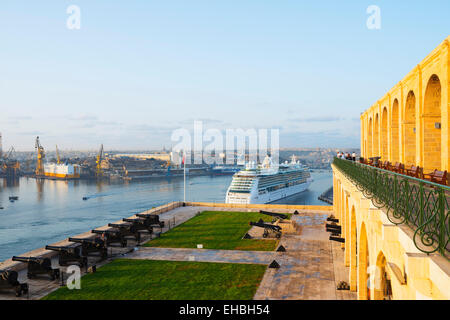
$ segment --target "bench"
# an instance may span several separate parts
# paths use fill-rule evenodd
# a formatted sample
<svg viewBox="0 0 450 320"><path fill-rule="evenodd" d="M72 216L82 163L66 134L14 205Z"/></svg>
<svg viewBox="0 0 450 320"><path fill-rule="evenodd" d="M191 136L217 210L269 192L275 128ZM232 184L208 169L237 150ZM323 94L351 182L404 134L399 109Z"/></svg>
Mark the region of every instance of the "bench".
<svg viewBox="0 0 450 320"><path fill-rule="evenodd" d="M398 173L403 174L404 172L404 165L402 163L396 162L396 164L392 167L392 171Z"/></svg>
<svg viewBox="0 0 450 320"><path fill-rule="evenodd" d="M421 168L418 166L412 165L410 169L406 169L406 175L417 178L420 178L421 176Z"/></svg>
<svg viewBox="0 0 450 320"><path fill-rule="evenodd" d="M424 178L425 179L438 184L447 185L447 171L440 171L436 169L432 172L427 174L423 174Z"/></svg>
<svg viewBox="0 0 450 320"><path fill-rule="evenodd" d="M390 170L391 168L391 163L389 161L385 161L381 164L381 168L386 170Z"/></svg>

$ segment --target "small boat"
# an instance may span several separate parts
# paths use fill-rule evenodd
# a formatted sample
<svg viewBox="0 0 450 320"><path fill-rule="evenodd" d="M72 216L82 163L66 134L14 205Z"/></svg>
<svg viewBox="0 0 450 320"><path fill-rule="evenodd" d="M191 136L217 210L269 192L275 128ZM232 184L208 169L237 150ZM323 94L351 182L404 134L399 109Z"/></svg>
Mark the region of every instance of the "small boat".
<svg viewBox="0 0 450 320"><path fill-rule="evenodd" d="M18 200L18 196L11 196L10 195L9 200L15 201L16 200Z"/></svg>
<svg viewBox="0 0 450 320"><path fill-rule="evenodd" d="M83 197L82 200L86 201L86 200L90 199L87 197Z"/></svg>

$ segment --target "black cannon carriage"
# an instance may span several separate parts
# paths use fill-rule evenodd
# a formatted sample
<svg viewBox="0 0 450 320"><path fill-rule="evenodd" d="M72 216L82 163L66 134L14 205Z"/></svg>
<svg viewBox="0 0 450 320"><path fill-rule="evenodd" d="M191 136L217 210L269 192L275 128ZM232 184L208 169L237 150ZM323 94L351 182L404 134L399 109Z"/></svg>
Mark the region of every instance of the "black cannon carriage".
<svg viewBox="0 0 450 320"><path fill-rule="evenodd" d="M14 261L18 261L22 262L27 263L27 277L30 279L37 276L37 275L46 274L50 276L51 280L54 280L60 277L60 269L53 269L51 263L51 259L44 257L25 257L13 256L12 259Z"/></svg>
<svg viewBox="0 0 450 320"><path fill-rule="evenodd" d="M157 225L161 228L163 228L165 224L164 221L160 221L159 216L160 215L152 214L136 214L137 217L146 219L148 224L151 225Z"/></svg>
<svg viewBox="0 0 450 320"><path fill-rule="evenodd" d="M66 266L74 264L78 264L80 267L87 266L88 260L87 262L87 257L82 255L82 249L80 245L74 246L58 246L48 245L44 248L47 250L50 250L58 252L58 258L59 258L58 262L60 266Z"/></svg>
<svg viewBox="0 0 450 320"><path fill-rule="evenodd" d="M107 248L106 241L98 237L94 238L70 238L67 240L71 242L80 243L81 245L81 255L86 257L91 256L93 254L97 255L103 260L107 258Z"/></svg>
<svg viewBox="0 0 450 320"><path fill-rule="evenodd" d="M146 231L150 233L153 233L153 229L155 226L156 225L152 223L151 219L142 218L138 217L139 218L123 218L122 220L125 222L132 223L137 230L142 231Z"/></svg>
<svg viewBox="0 0 450 320"><path fill-rule="evenodd" d="M276 222L278 220L288 219L288 215L283 214L279 213L271 212L262 210L258 211L262 214L274 217L272 221L272 223Z"/></svg>
<svg viewBox="0 0 450 320"><path fill-rule="evenodd" d="M250 225L253 226L259 227L264 229L263 237L266 238L271 234L274 234L276 238L281 238L282 231L281 233L282 228L279 226L265 223L261 222L250 222Z"/></svg>
<svg viewBox="0 0 450 320"><path fill-rule="evenodd" d="M0 291L7 290L12 290L14 291L16 296L19 297L23 294L29 293L28 292L28 284L26 283L19 283L18 278L18 272L13 270L0 270Z"/></svg>
<svg viewBox="0 0 450 320"><path fill-rule="evenodd" d="M126 247L127 245L127 240L125 234L125 233L120 230L109 229L107 230L97 230L95 229L90 232L101 235L101 239L105 241L106 245L107 246L111 246L110 245L115 243L119 243L121 247Z"/></svg>
<svg viewBox="0 0 450 320"><path fill-rule="evenodd" d="M109 223L108 226L119 230L123 236L124 237L133 237L136 242L140 243L141 239L141 235L140 231L139 226L134 223Z"/></svg>

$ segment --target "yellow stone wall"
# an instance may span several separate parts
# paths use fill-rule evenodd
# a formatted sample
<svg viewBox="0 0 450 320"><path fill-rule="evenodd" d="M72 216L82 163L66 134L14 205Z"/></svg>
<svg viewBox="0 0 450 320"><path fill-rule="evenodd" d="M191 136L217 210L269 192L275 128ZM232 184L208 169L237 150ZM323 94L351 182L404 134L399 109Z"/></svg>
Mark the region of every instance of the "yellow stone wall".
<svg viewBox="0 0 450 320"><path fill-rule="evenodd" d="M348 268L350 289L358 293L358 299L384 299L383 289L386 283L385 278L390 280L393 299L409 300L424 299L450 299L450 262L444 257L437 253L428 255L418 250L412 239L412 230L405 226L398 226L391 223L387 218L385 212L375 207L336 167L332 166L333 172L334 211L342 230L341 237L346 238L343 247L345 251L345 263Z"/></svg>
<svg viewBox="0 0 450 320"><path fill-rule="evenodd" d="M398 161L408 165L414 164L424 168L425 174L435 169L450 171L450 138L449 134L450 112L450 102L449 98L450 84L450 35L407 75L379 100L361 115L361 153L363 157L381 156L383 160L388 160L394 163ZM440 124L440 128L435 127Z"/></svg>

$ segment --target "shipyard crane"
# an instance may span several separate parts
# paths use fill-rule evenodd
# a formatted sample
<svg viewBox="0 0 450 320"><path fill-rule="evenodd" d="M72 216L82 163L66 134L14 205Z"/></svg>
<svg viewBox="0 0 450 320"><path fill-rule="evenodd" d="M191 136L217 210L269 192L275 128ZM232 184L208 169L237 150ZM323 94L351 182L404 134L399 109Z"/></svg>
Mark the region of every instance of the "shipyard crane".
<svg viewBox="0 0 450 320"><path fill-rule="evenodd" d="M9 150L6 154L3 155L1 169L2 167L4 175L8 178L15 178L19 175L20 165L19 161L18 161L13 158L13 153L16 151L12 145Z"/></svg>
<svg viewBox="0 0 450 320"><path fill-rule="evenodd" d="M43 147L40 143L39 136L37 136L35 143L35 148L37 151L37 164L35 174L36 172L36 176L44 176L45 173L44 166L45 152Z"/></svg>
<svg viewBox="0 0 450 320"><path fill-rule="evenodd" d="M57 164L60 164L60 158L59 151L57 145L56 146L56 156Z"/></svg>
<svg viewBox="0 0 450 320"><path fill-rule="evenodd" d="M102 167L101 168L101 163L103 156L103 144L102 144L96 158L96 176L97 178L101 178L103 174Z"/></svg>

